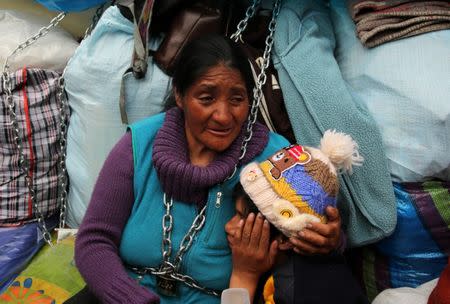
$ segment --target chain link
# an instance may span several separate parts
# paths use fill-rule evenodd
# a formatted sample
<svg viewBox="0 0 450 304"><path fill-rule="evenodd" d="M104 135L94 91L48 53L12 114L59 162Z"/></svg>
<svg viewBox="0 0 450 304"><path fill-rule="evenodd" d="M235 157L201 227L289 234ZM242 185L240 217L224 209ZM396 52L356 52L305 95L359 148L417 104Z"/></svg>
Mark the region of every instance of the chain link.
<svg viewBox="0 0 450 304"><path fill-rule="evenodd" d="M144 267L140 268L136 267L128 267L135 273L140 277L147 275L154 275L160 277L164 279L175 280L184 284L190 287L201 291L207 294L212 295L218 297L220 296L221 292L220 290L216 290L204 287L197 281L191 277L187 275L182 274L170 271L169 269L165 269L161 270L161 268L149 267Z"/></svg>
<svg viewBox="0 0 450 304"><path fill-rule="evenodd" d="M29 38L23 43L18 46L6 59L3 68L3 72L8 71L9 67L8 63L10 59L20 51L21 51L28 47L34 43L40 38L44 36L64 18L66 14L62 12L52 19L48 25L40 29L36 34Z"/></svg>
<svg viewBox="0 0 450 304"><path fill-rule="evenodd" d="M242 144L241 149L241 154L238 160L242 160L246 153L247 146L253 135L253 126L257 119L258 110L262 99L263 93L262 88L266 82L267 78L266 71L269 65L271 52L274 40L273 40L275 29L276 23L276 19L279 13L280 9L280 4L281 0L275 0L274 6L271 20L268 27L269 29L269 33L265 41L265 49L263 55L263 61L261 65L261 69L256 81L254 90L253 91L253 101L249 112L249 116L246 128L246 135ZM260 0L254 0L252 7ZM231 176L233 176L237 170L236 166ZM239 36L242 34L237 32L232 37L237 34ZM248 18L243 19L248 21Z"/></svg>
<svg viewBox="0 0 450 304"><path fill-rule="evenodd" d="M59 145L60 149L60 155L58 164L59 166L58 182L59 194L60 215L59 228L64 228L66 223L67 197L68 175L66 167L66 159L67 135L70 112L68 101L65 95L65 83L63 75L58 79L58 86L57 101L59 105L60 123Z"/></svg>
<svg viewBox="0 0 450 304"><path fill-rule="evenodd" d="M162 269L167 268L168 271L177 272L181 265L183 256L190 247L196 234L203 226L205 221L205 217L206 205L202 208L198 215L195 218L191 226L186 234L183 238L180 244L180 248L176 254L173 265L169 260L172 252L172 248L171 233L173 226L173 218L170 212L173 205L173 201L171 197L168 201L166 195L164 192L163 201L164 205L166 208L166 212L162 220L163 233L162 240L162 254L163 258Z"/></svg>
<svg viewBox="0 0 450 304"><path fill-rule="evenodd" d="M163 201L166 208L166 212L162 220L163 233L162 238L162 249L163 263L167 263L171 254L172 250L171 237L171 233L173 226L173 218L171 214L170 215L170 210L173 204L173 202L172 197L168 202L167 199L165 192L164 194Z"/></svg>
<svg viewBox="0 0 450 304"><path fill-rule="evenodd" d="M242 33L246 28L248 24L248 21L255 15L256 11L260 4L261 0L253 0L253 2L251 6L247 8L245 18L238 23L236 32L229 38L235 41L235 42L242 41Z"/></svg>
<svg viewBox="0 0 450 304"><path fill-rule="evenodd" d="M192 244L194 237L198 231L200 231L203 226L205 222L205 218L206 205L205 205L200 212L196 217L193 222L193 223L188 232L183 238L180 244L180 246L179 250L176 255L174 262L176 269L174 270L178 271L180 267L182 262L182 258L185 252L189 249Z"/></svg>
<svg viewBox="0 0 450 304"><path fill-rule="evenodd" d="M18 46L6 59L3 68L3 73L2 75L9 115L13 129L15 142L19 152L19 166L23 172L30 195L33 207L35 210L36 218L44 239L52 247L52 238L45 224L45 220L36 200L34 187L32 179L29 173L29 162L25 158L23 151L23 146L13 100L11 84L8 70L9 70L8 62L14 55L28 47L47 34L52 28L57 26L66 15L63 11L50 21L49 25L42 28L34 35ZM65 93L65 86L64 77L68 63L58 81L57 101L59 106L60 122L59 140L60 156L58 163L59 172L58 177L58 200L60 207L60 213L59 228L64 228L66 223L67 205L67 196L68 176L66 166L66 153L68 124L70 111L69 105ZM91 24L85 32L84 39L90 34L100 18L105 8L105 3L97 8ZM116 1L112 0L111 5Z"/></svg>
<svg viewBox="0 0 450 304"><path fill-rule="evenodd" d="M188 231L180 243L180 246L173 263L170 260L172 249L171 233L173 228L173 218L170 212L173 205L173 201L171 197L168 201L166 194L164 192L163 201L166 211L162 219L162 226L163 230L161 247L163 260L161 265L157 268L153 267L144 267L140 268L136 267L128 267L134 272L140 276L147 274L151 274L166 279L170 279L182 282L190 287L200 290L208 294L219 296L220 292L201 286L196 280L189 276L178 272L182 263L183 257L192 244L195 236L202 228L204 226L205 220L206 204L194 219L192 224Z"/></svg>
<svg viewBox="0 0 450 304"><path fill-rule="evenodd" d="M29 161L25 158L22 138L20 135L20 131L15 109L15 104L13 99L12 90L12 86L10 77L7 69L6 68L2 75L3 81L3 87L5 91L5 95L6 99L8 115L9 115L16 145L19 152L19 167L24 175L27 188L28 188L31 202L34 209L37 220L38 225L42 233L44 240L52 246L51 237L46 226L44 218L36 201L35 192L32 176L30 174L30 165Z"/></svg>

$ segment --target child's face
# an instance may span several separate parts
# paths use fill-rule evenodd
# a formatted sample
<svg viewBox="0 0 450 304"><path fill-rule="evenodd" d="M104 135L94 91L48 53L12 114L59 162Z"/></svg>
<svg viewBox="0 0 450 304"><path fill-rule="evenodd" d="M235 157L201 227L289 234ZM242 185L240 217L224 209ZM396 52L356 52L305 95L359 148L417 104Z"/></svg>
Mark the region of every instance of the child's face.
<svg viewBox="0 0 450 304"><path fill-rule="evenodd" d="M235 233L235 231L239 229L239 223L241 219L245 219L248 215L248 212L245 207L245 203L244 198L240 197L239 196L236 200L235 206L236 214L229 220L225 226L225 231L228 237L233 237Z"/></svg>

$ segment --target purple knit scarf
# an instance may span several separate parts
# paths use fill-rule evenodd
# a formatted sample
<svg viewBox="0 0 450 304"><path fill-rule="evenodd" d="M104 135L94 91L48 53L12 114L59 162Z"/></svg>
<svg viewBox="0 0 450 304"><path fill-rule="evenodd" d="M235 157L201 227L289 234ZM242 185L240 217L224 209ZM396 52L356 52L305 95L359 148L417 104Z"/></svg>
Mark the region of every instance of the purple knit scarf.
<svg viewBox="0 0 450 304"><path fill-rule="evenodd" d="M204 167L197 166L190 163L188 148L184 125L184 115L181 109L175 107L167 111L164 123L156 135L153 148L152 159L157 172L158 177L164 192L173 199L191 203L195 203L200 206L206 203L209 188L224 181L227 177L231 175L240 155L240 150L244 135L244 128L236 139L229 148L217 156L208 166ZM243 159L241 160L240 165L246 164L263 151L268 141L268 129L257 122L253 127L253 136L247 146L247 151Z"/></svg>

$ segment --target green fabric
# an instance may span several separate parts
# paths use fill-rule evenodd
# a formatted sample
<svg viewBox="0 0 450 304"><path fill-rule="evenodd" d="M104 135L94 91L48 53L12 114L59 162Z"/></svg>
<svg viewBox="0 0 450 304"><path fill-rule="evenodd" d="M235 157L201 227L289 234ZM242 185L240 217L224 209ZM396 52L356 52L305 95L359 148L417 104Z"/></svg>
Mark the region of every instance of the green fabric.
<svg viewBox="0 0 450 304"><path fill-rule="evenodd" d="M74 264L74 242L75 238L71 236L65 239L51 247L46 244L32 260L28 266L23 270L12 284L0 297L0 303L31 303L35 304L42 303L57 304L62 303L83 288L85 284L77 269Z"/></svg>
<svg viewBox="0 0 450 304"><path fill-rule="evenodd" d="M424 190L430 194L437 210L442 218L442 219L447 225L450 230L450 194L447 188L442 186L441 182L437 181L430 181L424 183Z"/></svg>

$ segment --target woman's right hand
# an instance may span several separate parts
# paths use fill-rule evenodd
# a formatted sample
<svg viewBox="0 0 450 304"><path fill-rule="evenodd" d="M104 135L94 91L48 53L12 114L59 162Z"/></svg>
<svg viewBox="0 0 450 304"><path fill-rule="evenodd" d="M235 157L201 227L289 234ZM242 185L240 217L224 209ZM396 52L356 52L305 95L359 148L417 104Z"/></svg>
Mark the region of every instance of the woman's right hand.
<svg viewBox="0 0 450 304"><path fill-rule="evenodd" d="M329 221L326 224L322 223L311 223L310 227L306 228L299 232L298 236L290 237L289 242L292 246L286 248L293 248L294 251L300 254L307 255L313 255L328 254L334 250L337 250L341 243L341 219L338 209L330 206L328 206L325 211ZM285 249L280 247L281 250Z"/></svg>

